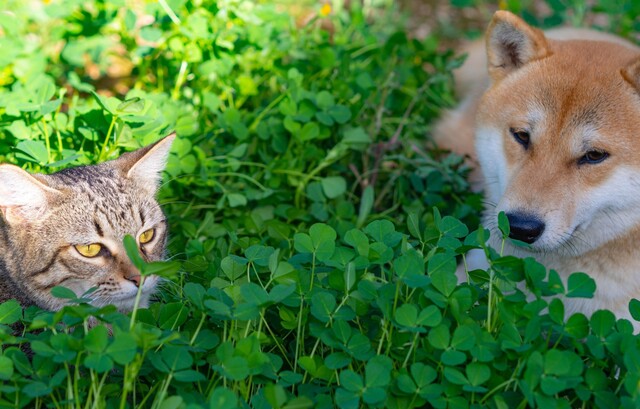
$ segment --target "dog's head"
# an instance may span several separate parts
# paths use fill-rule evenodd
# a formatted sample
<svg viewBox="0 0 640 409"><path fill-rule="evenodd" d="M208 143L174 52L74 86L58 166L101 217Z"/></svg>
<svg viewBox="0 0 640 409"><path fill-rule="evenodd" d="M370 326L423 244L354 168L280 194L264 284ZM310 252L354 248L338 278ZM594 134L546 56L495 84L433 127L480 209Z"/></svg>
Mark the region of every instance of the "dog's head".
<svg viewBox="0 0 640 409"><path fill-rule="evenodd" d="M510 222L512 237L531 244L533 250L549 252L565 252L576 255L597 247L640 225L640 52L634 48L609 42L585 40L557 41L547 38L543 32L531 27L510 12L496 12L486 36L488 68L492 84L481 100L477 116L476 148L485 179L488 202L493 204L490 218L504 210Z"/></svg>

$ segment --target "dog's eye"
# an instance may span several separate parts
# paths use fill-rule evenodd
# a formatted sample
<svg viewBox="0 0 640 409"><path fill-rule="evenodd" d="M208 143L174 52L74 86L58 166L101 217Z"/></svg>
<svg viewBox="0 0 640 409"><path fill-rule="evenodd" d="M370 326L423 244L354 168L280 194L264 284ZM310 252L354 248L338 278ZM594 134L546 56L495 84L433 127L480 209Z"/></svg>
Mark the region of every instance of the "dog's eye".
<svg viewBox="0 0 640 409"><path fill-rule="evenodd" d="M510 130L509 130L511 134L517 142L524 146L525 149L527 149L529 145L530 141L530 135L527 131L520 129L510 128Z"/></svg>
<svg viewBox="0 0 640 409"><path fill-rule="evenodd" d="M591 150L586 153L578 160L578 164L597 164L603 161L608 158L609 154L605 151L597 150Z"/></svg>

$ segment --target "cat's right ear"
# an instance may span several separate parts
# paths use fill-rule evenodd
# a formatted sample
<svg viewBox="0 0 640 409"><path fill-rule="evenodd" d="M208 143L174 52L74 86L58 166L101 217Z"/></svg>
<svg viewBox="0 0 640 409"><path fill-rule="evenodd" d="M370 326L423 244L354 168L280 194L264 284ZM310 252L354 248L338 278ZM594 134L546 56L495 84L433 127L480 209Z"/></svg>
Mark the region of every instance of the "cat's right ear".
<svg viewBox="0 0 640 409"><path fill-rule="evenodd" d="M162 172L166 165L171 147L177 134L173 133L155 143L132 152L125 153L118 159L114 161L121 169L128 179L132 180L142 188L147 190L153 196L159 187L162 177Z"/></svg>
<svg viewBox="0 0 640 409"><path fill-rule="evenodd" d="M29 220L34 220L41 216L46 210L50 199L53 196L61 194L60 192L47 186L42 182L24 170L16 166L7 164L0 164L0 211L3 215L6 222L11 225L16 224Z"/></svg>

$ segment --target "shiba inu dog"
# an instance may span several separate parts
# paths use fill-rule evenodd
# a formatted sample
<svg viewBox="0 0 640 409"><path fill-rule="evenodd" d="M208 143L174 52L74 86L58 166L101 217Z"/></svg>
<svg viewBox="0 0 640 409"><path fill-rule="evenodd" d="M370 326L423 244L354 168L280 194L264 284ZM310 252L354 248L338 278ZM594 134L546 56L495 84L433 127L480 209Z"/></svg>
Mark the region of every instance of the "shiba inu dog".
<svg viewBox="0 0 640 409"><path fill-rule="evenodd" d="M594 299L565 299L566 316L578 311L590 315L598 309L609 309L619 317L631 319L628 309L629 300L640 296L640 48L618 37L588 30L566 29L544 32L530 26L516 16L506 11L497 11L489 25L486 36L486 54L481 45L472 46L465 64L457 74L458 90L465 98L460 106L442 119L434 133L436 144L468 156L470 163L478 165L472 181L483 186L487 202L485 225L495 227L498 212L505 212L511 227L510 237L530 244L530 249L523 250L507 243L506 253L519 256L532 256L549 268L556 269L565 280L571 273L579 271L589 274L598 284Z"/></svg>

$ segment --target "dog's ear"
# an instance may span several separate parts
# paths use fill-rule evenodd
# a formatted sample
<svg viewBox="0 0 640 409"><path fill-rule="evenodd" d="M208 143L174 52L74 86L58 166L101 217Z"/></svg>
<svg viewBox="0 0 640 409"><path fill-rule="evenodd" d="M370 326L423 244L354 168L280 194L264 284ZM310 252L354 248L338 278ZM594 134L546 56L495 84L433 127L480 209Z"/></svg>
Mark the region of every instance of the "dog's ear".
<svg viewBox="0 0 640 409"><path fill-rule="evenodd" d="M488 70L493 81L499 81L511 72L532 61L543 58L550 54L548 43L542 31L528 25L522 19L507 11L496 11L487 30L486 39Z"/></svg>
<svg viewBox="0 0 640 409"><path fill-rule="evenodd" d="M640 93L640 58L635 58L625 67L621 71L623 78L630 84Z"/></svg>

